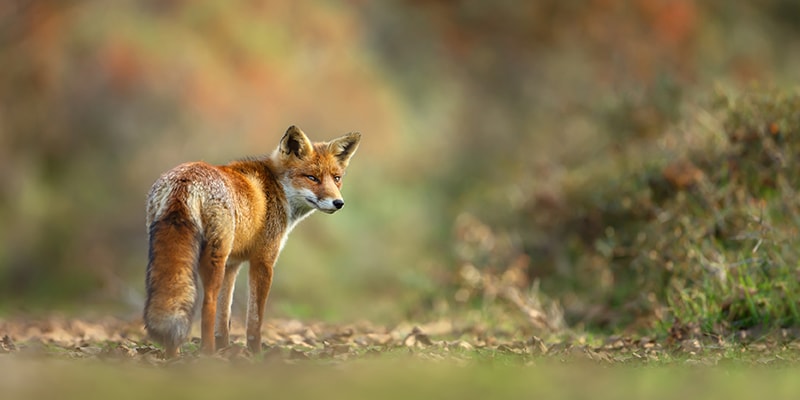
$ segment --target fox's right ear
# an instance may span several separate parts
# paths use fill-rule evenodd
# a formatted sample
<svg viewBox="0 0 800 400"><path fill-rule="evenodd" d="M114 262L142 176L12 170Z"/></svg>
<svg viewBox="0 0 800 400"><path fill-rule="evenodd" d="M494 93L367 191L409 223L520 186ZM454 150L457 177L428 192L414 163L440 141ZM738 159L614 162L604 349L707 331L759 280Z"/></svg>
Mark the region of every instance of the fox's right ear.
<svg viewBox="0 0 800 400"><path fill-rule="evenodd" d="M302 130L292 124L287 130L280 142L280 151L282 156L294 155L298 158L303 159L313 151L312 144Z"/></svg>

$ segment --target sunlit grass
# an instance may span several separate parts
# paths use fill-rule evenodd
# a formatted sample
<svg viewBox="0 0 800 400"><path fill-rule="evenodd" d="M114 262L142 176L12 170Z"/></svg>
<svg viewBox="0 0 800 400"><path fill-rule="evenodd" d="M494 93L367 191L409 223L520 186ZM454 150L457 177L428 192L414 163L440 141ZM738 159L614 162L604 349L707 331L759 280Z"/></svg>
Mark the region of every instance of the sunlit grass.
<svg viewBox="0 0 800 400"><path fill-rule="evenodd" d="M188 399L253 398L397 399L420 398L454 399L525 398L571 399L578 398L656 399L661 398L787 398L799 388L796 367L773 369L728 367L711 368L687 364L641 368L624 366L611 368L589 363L566 363L538 360L524 366L495 362L481 362L458 365L448 362L432 363L401 357L371 360L345 365L322 365L271 363L246 367L216 364L213 360L191 365L177 365L159 368L89 362L23 361L0 357L0 382L6 399L41 398L80 399L130 399L153 398Z"/></svg>

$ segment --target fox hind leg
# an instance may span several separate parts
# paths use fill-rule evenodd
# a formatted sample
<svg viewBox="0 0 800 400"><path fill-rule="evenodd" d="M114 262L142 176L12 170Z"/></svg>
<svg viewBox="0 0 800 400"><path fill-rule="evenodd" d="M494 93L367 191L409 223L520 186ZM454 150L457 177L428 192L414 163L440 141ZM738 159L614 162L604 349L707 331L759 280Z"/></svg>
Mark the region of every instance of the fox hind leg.
<svg viewBox="0 0 800 400"><path fill-rule="evenodd" d="M232 246L232 240L210 239L206 244L202 252L199 265L199 273L203 283L204 294L203 296L201 316L201 351L207 354L211 354L215 351L214 334L214 329L219 295L222 288L225 276L225 265Z"/></svg>
<svg viewBox="0 0 800 400"><path fill-rule="evenodd" d="M224 276L218 298L217 307L217 313L215 321L215 333L216 349L226 348L230 344L229 337L231 314L231 309L236 278L241 266L240 262L230 263L226 264Z"/></svg>
<svg viewBox="0 0 800 400"><path fill-rule="evenodd" d="M249 297L247 315L247 347L254 354L260 354L261 350L261 329L265 306L270 289L272 280L274 263L277 257L277 249L264 257L257 257L250 260L249 273Z"/></svg>

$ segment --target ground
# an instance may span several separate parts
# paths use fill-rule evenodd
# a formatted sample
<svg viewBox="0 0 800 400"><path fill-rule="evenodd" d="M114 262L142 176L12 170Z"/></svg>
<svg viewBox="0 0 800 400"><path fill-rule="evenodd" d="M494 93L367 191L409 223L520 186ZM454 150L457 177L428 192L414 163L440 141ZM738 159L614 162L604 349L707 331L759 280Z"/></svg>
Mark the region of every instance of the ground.
<svg viewBox="0 0 800 400"><path fill-rule="evenodd" d="M660 395L666 398L689 395L699 397L761 395L763 390L777 390L776 395L792 394L800 355L800 341L795 339L795 332L783 330L750 342L745 332L731 338L710 337L694 333L689 327L675 328L664 338L566 334L545 338L532 335L521 337L446 320L423 324L404 323L389 328L366 322L339 325L293 320L269 320L264 327L264 354L254 357L244 347L241 327L234 327L234 345L211 357L197 354L199 339L195 338L183 348L183 355L177 360L166 361L160 348L145 339L141 321L110 318L88 320L49 316L36 319L8 319L0 321L0 386L14 398L58 397L63 398L138 398L149 396L188 398L236 397L269 394L281 397L384 398L434 395L438 398L467 398L537 396L578 398L600 394L621 398Z"/></svg>

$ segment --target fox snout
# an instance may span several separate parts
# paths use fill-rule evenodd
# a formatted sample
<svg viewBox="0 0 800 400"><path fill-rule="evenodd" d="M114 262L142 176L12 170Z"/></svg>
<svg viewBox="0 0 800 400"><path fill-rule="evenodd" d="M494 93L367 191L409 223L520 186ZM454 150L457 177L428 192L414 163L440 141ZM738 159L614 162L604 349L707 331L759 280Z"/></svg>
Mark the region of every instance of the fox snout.
<svg viewBox="0 0 800 400"><path fill-rule="evenodd" d="M323 212L331 214L341 209L344 205L344 200L338 198L336 199L321 199L315 202L316 208Z"/></svg>

